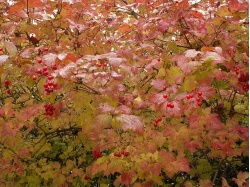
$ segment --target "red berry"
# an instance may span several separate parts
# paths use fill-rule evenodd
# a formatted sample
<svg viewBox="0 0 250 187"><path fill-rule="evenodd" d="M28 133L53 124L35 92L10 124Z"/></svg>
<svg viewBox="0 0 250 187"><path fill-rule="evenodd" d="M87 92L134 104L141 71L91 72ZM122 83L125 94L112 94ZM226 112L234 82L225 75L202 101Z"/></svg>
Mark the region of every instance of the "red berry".
<svg viewBox="0 0 250 187"><path fill-rule="evenodd" d="M163 90L166 90L168 88L165 86L163 86Z"/></svg>
<svg viewBox="0 0 250 187"><path fill-rule="evenodd" d="M165 94L164 93L163 98L168 98L168 96L169 95Z"/></svg>
<svg viewBox="0 0 250 187"><path fill-rule="evenodd" d="M228 54L231 55L231 51L228 51Z"/></svg>
<svg viewBox="0 0 250 187"><path fill-rule="evenodd" d="M191 98L189 94L185 96L187 97L185 98L190 99Z"/></svg>
<svg viewBox="0 0 250 187"><path fill-rule="evenodd" d="M54 89L55 88L57 87L57 83L55 81L53 84Z"/></svg>
<svg viewBox="0 0 250 187"><path fill-rule="evenodd" d="M52 68L53 70L57 70L57 66L55 65L53 65Z"/></svg>
<svg viewBox="0 0 250 187"><path fill-rule="evenodd" d="M202 96L202 92L198 92L198 95L199 97Z"/></svg>
<svg viewBox="0 0 250 187"><path fill-rule="evenodd" d="M107 67L107 63L103 63L103 67Z"/></svg>
<svg viewBox="0 0 250 187"><path fill-rule="evenodd" d="M171 103L167 103L167 107L170 107L171 105Z"/></svg>
<svg viewBox="0 0 250 187"><path fill-rule="evenodd" d="M46 83L42 86L44 86L44 88L48 88L48 84Z"/></svg>
<svg viewBox="0 0 250 187"><path fill-rule="evenodd" d="M190 94L190 98L193 98L193 94Z"/></svg>
<svg viewBox="0 0 250 187"><path fill-rule="evenodd" d="M46 53L48 51L48 47L46 47L43 49Z"/></svg>
<svg viewBox="0 0 250 187"><path fill-rule="evenodd" d="M50 73L47 71L45 71L43 72L44 76L46 76Z"/></svg>
<svg viewBox="0 0 250 187"><path fill-rule="evenodd" d="M129 156L129 152L125 152L124 155L125 156Z"/></svg>
<svg viewBox="0 0 250 187"><path fill-rule="evenodd" d="M53 78L54 77L50 75L49 77L48 75L48 80L52 80Z"/></svg>
<svg viewBox="0 0 250 187"><path fill-rule="evenodd" d="M114 153L114 156L117 157L121 157L121 154L119 153Z"/></svg>
<svg viewBox="0 0 250 187"><path fill-rule="evenodd" d="M10 85L10 81L6 79L4 82L5 85L8 86Z"/></svg>
<svg viewBox="0 0 250 187"><path fill-rule="evenodd" d="M37 61L38 63L42 63L42 59L38 59Z"/></svg>
<svg viewBox="0 0 250 187"><path fill-rule="evenodd" d="M160 62L160 60L162 59L158 58L158 62Z"/></svg>
<svg viewBox="0 0 250 187"><path fill-rule="evenodd" d="M201 106L202 104L202 102L200 101L196 103L198 104L196 105Z"/></svg>
<svg viewBox="0 0 250 187"><path fill-rule="evenodd" d="M241 73L238 78L238 81L241 82L248 82L249 80L249 73L247 72L245 73Z"/></svg>
<svg viewBox="0 0 250 187"><path fill-rule="evenodd" d="M156 123L154 123L154 127L157 128L158 126L158 124Z"/></svg>
<svg viewBox="0 0 250 187"><path fill-rule="evenodd" d="M123 151L121 151L121 153L123 156L125 152Z"/></svg>
<svg viewBox="0 0 250 187"><path fill-rule="evenodd" d="M37 69L37 73L40 74L42 74L42 70L41 69Z"/></svg>
<svg viewBox="0 0 250 187"><path fill-rule="evenodd" d="M236 53L236 49L233 49L233 53Z"/></svg>
<svg viewBox="0 0 250 187"><path fill-rule="evenodd" d="M156 121L156 123L158 123L162 121L162 118L158 118Z"/></svg>
<svg viewBox="0 0 250 187"><path fill-rule="evenodd" d="M199 102L202 100L200 98L196 98L196 101Z"/></svg>
<svg viewBox="0 0 250 187"><path fill-rule="evenodd" d="M48 86L53 86L55 84L52 82L48 82Z"/></svg>
<svg viewBox="0 0 250 187"><path fill-rule="evenodd" d="M98 67L102 67L102 64L100 63L97 64Z"/></svg>
<svg viewBox="0 0 250 187"><path fill-rule="evenodd" d="M174 108L174 104L172 102L170 105L170 108Z"/></svg>
<svg viewBox="0 0 250 187"><path fill-rule="evenodd" d="M45 65L43 68L44 71L47 71L48 69L47 65L46 67Z"/></svg>
<svg viewBox="0 0 250 187"><path fill-rule="evenodd" d="M8 88L6 91L6 93L10 94L11 92L12 91Z"/></svg>
<svg viewBox="0 0 250 187"><path fill-rule="evenodd" d="M33 79L34 81L38 79L37 78L34 74L32 77L32 81Z"/></svg>
<svg viewBox="0 0 250 187"><path fill-rule="evenodd" d="M0 51L4 50L2 49L4 48L0 47Z"/></svg>

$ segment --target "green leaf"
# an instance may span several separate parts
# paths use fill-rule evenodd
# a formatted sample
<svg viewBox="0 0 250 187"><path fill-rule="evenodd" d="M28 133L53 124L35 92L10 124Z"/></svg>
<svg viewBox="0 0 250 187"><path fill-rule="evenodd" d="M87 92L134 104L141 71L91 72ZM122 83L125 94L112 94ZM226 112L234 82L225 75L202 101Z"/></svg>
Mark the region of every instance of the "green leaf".
<svg viewBox="0 0 250 187"><path fill-rule="evenodd" d="M175 53L179 53L179 49L175 42L169 42L168 47L171 51Z"/></svg>

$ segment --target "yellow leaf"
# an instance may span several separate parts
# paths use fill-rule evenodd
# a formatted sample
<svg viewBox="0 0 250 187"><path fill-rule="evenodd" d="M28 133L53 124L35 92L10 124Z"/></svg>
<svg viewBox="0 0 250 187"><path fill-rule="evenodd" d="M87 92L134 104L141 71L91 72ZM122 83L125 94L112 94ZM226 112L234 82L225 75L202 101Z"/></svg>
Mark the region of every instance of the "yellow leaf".
<svg viewBox="0 0 250 187"><path fill-rule="evenodd" d="M231 14L229 10L228 11L228 7L224 6L222 7L220 7L217 12L220 17L230 16Z"/></svg>

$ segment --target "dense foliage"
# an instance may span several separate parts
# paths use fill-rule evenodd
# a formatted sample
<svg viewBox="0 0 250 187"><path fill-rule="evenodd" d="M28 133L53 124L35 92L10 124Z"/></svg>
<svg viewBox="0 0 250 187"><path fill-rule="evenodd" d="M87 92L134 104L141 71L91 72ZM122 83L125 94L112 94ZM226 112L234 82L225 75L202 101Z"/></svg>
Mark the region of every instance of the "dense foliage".
<svg viewBox="0 0 250 187"><path fill-rule="evenodd" d="M249 136L248 129L249 101L248 92L249 88L248 1L228 0L202 0L198 1L152 0L27 0L9 1L1 0L0 5L0 134L0 186L70 186L143 186L147 187L156 186L248 186L248 156Z"/></svg>

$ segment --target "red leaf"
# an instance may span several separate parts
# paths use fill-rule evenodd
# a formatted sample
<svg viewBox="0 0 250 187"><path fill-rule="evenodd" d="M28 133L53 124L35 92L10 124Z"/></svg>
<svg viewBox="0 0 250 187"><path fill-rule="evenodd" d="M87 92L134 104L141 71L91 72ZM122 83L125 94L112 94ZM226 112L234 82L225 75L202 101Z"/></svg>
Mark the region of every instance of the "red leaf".
<svg viewBox="0 0 250 187"><path fill-rule="evenodd" d="M230 11L235 12L240 10L241 8L241 3L237 0L229 0L228 7Z"/></svg>
<svg viewBox="0 0 250 187"><path fill-rule="evenodd" d="M116 117L116 120L120 122L122 125L122 127L124 131L131 129L133 131L134 131L139 134L143 133L144 129L143 123L142 123L141 119L137 116L133 115L121 114L121 115Z"/></svg>
<svg viewBox="0 0 250 187"><path fill-rule="evenodd" d="M121 174L121 183L126 186L128 187L134 182L137 177L136 178L136 173L133 171L127 171Z"/></svg>

